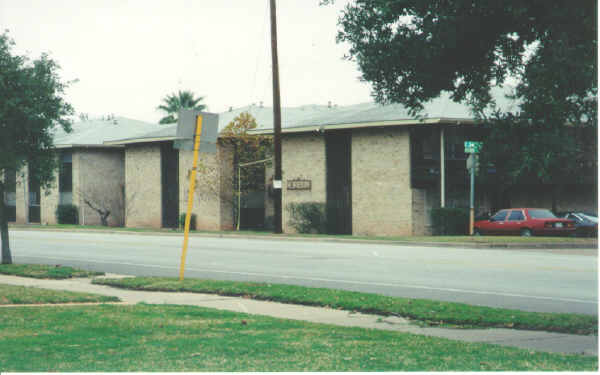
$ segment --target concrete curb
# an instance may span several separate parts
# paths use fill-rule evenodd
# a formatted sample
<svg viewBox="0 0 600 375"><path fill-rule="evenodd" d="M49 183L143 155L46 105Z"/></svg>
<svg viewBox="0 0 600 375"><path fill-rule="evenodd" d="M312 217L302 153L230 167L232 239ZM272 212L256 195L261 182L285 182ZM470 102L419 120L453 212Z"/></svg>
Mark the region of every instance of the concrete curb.
<svg viewBox="0 0 600 375"><path fill-rule="evenodd" d="M189 236L198 237L221 238L250 239L265 240L280 240L314 242L358 243L403 246L430 247L442 247L468 249L521 249L526 250L530 249L541 250L573 249L598 250L598 244L597 240L590 240L590 243L557 243L553 242L525 243L476 243L454 242L430 242L365 239L339 238L326 238L293 236L237 234L238 233L204 233L192 232ZM84 228L78 229L45 228L16 225L10 225L8 229L38 231L99 233L153 236L182 236L184 233L171 231L141 231L143 232L103 229L88 229Z"/></svg>
<svg viewBox="0 0 600 375"><path fill-rule="evenodd" d="M419 327L402 317L389 317L318 307L288 304L209 294L138 291L118 288L102 285L92 284L90 279L44 280L4 275L0 275L0 283L58 290L65 290L115 296L126 304L144 303L153 304L168 304L198 306L251 314L270 316L275 318L299 320L340 326L387 330L443 338L460 341L494 344L544 352L590 355L598 356L598 337L539 331L518 330L502 328L476 329L456 329L432 327ZM127 276L107 274L103 277L125 277Z"/></svg>

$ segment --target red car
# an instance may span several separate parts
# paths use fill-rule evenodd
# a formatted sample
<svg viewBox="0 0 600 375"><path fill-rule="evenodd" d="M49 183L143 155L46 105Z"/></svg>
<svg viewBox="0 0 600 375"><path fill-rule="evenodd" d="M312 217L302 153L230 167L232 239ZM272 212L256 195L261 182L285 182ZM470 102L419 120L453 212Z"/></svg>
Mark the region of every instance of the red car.
<svg viewBox="0 0 600 375"><path fill-rule="evenodd" d="M549 236L555 236L559 235L566 236L574 235L576 230L575 223L573 220L558 218L548 209L531 208L513 208L501 210L487 220L482 220L474 222L474 235L490 234L497 235L513 235L530 236L534 235Z"/></svg>

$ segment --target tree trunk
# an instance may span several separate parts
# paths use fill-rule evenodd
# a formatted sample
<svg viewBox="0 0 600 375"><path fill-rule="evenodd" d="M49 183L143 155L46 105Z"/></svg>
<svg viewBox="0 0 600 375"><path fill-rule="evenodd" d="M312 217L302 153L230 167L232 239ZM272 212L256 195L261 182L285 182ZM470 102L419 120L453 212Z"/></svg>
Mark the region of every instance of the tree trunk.
<svg viewBox="0 0 600 375"><path fill-rule="evenodd" d="M108 218L110 214L110 212L104 212L98 211L99 214L101 219L101 225L104 226L108 226Z"/></svg>
<svg viewBox="0 0 600 375"><path fill-rule="evenodd" d="M4 196L4 192L5 188L3 183L0 181L0 236L2 249L1 264L12 264L12 259L9 242L9 238L7 216L7 211L5 207Z"/></svg>

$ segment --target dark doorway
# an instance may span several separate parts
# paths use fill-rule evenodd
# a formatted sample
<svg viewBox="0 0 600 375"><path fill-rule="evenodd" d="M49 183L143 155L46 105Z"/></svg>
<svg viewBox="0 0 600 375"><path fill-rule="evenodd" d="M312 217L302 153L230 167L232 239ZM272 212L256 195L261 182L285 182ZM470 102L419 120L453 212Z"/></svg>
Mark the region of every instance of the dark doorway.
<svg viewBox="0 0 600 375"><path fill-rule="evenodd" d="M351 177L351 132L334 132L325 135L326 145L327 217L328 234L352 234Z"/></svg>
<svg viewBox="0 0 600 375"><path fill-rule="evenodd" d="M66 151L61 154L61 162L59 170L59 205L70 205L73 203L72 198L73 179L72 170L72 152Z"/></svg>
<svg viewBox="0 0 600 375"><path fill-rule="evenodd" d="M241 206L240 229L260 229L264 228L265 222L265 191L250 191L243 194L241 198Z"/></svg>
<svg viewBox="0 0 600 375"><path fill-rule="evenodd" d="M32 176L34 169L29 167L28 184L28 190L29 194L28 198L28 215L28 223L41 223L41 194L40 184L38 180Z"/></svg>
<svg viewBox="0 0 600 375"><path fill-rule="evenodd" d="M162 206L162 226L166 228L178 228L179 204L179 157L178 150L173 148L173 142L161 143L161 190Z"/></svg>

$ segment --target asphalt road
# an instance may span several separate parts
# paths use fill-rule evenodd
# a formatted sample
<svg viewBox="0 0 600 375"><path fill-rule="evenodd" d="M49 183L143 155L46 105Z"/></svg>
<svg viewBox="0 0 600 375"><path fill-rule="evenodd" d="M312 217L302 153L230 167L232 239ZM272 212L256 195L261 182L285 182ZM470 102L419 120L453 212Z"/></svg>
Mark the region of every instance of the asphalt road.
<svg viewBox="0 0 600 375"><path fill-rule="evenodd" d="M532 311L598 314L598 287L597 256L527 250L468 249L288 240L191 237L186 263L186 277L191 277L245 281L261 281L362 291L397 296L459 302ZM89 269L121 274L178 277L183 236L10 230L14 262L70 265Z"/></svg>

